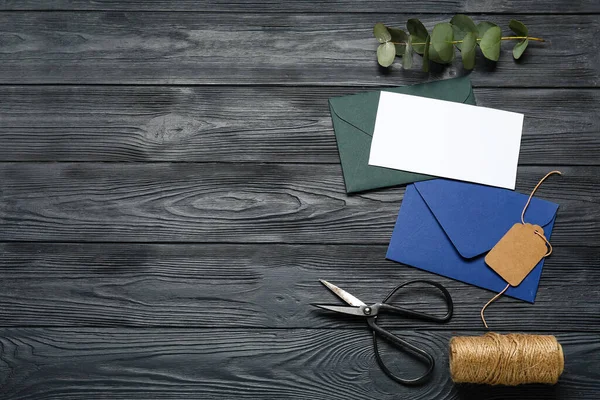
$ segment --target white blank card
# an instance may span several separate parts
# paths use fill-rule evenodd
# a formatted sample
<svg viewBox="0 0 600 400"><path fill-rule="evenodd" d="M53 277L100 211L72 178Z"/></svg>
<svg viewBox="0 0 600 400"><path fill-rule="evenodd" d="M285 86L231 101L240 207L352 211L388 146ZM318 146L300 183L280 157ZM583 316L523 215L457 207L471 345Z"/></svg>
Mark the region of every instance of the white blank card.
<svg viewBox="0 0 600 400"><path fill-rule="evenodd" d="M516 177L523 121L523 114L434 99L382 91L380 97L370 152L369 165L413 172L511 189L515 188Z"/></svg>

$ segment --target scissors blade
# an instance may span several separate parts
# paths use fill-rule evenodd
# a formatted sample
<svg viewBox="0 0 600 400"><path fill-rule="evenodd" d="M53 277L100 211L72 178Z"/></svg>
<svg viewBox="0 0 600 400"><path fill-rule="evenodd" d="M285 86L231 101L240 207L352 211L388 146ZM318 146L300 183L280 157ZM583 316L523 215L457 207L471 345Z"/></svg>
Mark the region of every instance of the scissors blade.
<svg viewBox="0 0 600 400"><path fill-rule="evenodd" d="M366 306L366 304L356 297L352 295L344 290L329 282L324 280L319 281L335 294L348 304L355 307Z"/></svg>
<svg viewBox="0 0 600 400"><path fill-rule="evenodd" d="M326 305L316 304L311 304L314 306L323 309L340 313L348 314L352 315L365 317L365 315L362 310L362 309L358 307L344 306Z"/></svg>

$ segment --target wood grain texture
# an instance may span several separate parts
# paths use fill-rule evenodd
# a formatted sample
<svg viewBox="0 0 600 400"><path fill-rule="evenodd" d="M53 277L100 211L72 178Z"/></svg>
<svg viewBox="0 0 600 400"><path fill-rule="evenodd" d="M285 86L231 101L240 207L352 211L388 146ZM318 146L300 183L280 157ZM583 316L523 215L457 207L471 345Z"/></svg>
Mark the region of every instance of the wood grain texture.
<svg viewBox="0 0 600 400"><path fill-rule="evenodd" d="M430 383L419 387L405 387L390 381L377 366L371 346L371 338L366 330L221 330L215 329L187 330L8 329L0 329L0 397L6 400L43 399L130 399L135 398L170 399L177 398L218 399L228 398L261 399L416 399L497 399L511 397L534 399L596 399L600 388L600 373L595 362L600 356L600 338L594 334L557 334L566 356L565 372L556 386L531 385L518 388L454 386L447 370L447 345L452 332L421 332L399 331L395 333L425 348L435 356L437 365ZM399 373L416 373L417 364L405 355L389 348L383 355ZM477 332L461 331L454 334L469 335Z"/></svg>
<svg viewBox="0 0 600 400"><path fill-rule="evenodd" d="M431 0L415 1L292 0L238 1L0 0L0 331L0 399L364 399L600 399L600 268L600 123L598 119L600 60L600 2L593 0ZM535 306L504 297L488 309L486 316L493 330L557 334L566 354L566 369L559 385L506 388L452 385L447 370L447 346L450 336L484 333L478 313L492 293L383 259L405 189L395 188L346 197L326 98L377 88L444 79L465 74L461 62L423 74L417 56L414 70L402 71L398 62L388 71L377 66L372 27L378 21L400 27L411 17L421 18L428 28L458 12L471 13L474 19L496 21L507 35L509 19L523 20L532 35L546 38L546 43L532 43L520 62L512 60L511 43L504 43L500 62L491 65L479 57L471 76L479 105L526 113L517 189L527 193L548 170L559 168L565 176L552 178L541 186L538 196L561 204L553 237L554 253L547 260ZM381 317L381 324L434 353L438 364L432 382L417 389L392 383L377 366L364 322L315 309L309 304L339 301L317 282L319 278L329 279L367 301L379 301L393 285L410 279L431 278L443 283L453 294L456 314L447 326ZM420 310L436 312L439 298L418 289L396 299ZM421 371L415 361L384 346L386 360L407 374Z"/></svg>
<svg viewBox="0 0 600 400"><path fill-rule="evenodd" d="M0 12L0 34L3 56L0 65L0 84L83 84L165 84L294 85L338 86L355 85L372 86L422 82L428 79L442 79L464 73L459 61L446 68L437 68L430 74L421 73L417 57L415 69L403 72L398 64L389 70L377 66L375 52L378 43L372 36L373 23L380 21L392 25L402 25L415 14L280 14L197 13L57 12L47 13L25 12ZM554 16L550 15L503 15L492 16L480 15L478 20L492 19L507 31L509 19L518 16L529 28L530 34L547 39L547 43L531 43L524 57L517 62L512 59L511 45L507 43L497 65L487 65L480 56L476 69L471 75L476 86L513 87L597 87L600 65L597 36L600 29L598 18L593 15ZM428 28L450 15L423 15L422 20Z"/></svg>
<svg viewBox="0 0 600 400"><path fill-rule="evenodd" d="M547 1L539 0L446 0L442 2L435 0L411 0L403 1L401 6L396 3L383 0L372 0L368 2L349 0L314 1L310 0L267 0L263 1L251 0L242 2L229 0L180 0L176 1L162 0L130 0L125 2L120 0L55 0L51 2L40 0L0 0L0 10L80 10L143 11L200 11L209 12L213 11L226 12L314 12L318 10L323 13L330 12L350 13L355 12L367 13L376 12L396 12L404 10L410 10L415 13L439 13L442 5L445 12L482 13L547 13L559 14L600 12L600 4L593 0L580 0L576 1L560 0Z"/></svg>
<svg viewBox="0 0 600 400"><path fill-rule="evenodd" d="M351 317L346 318L313 308L310 303L336 304L340 301L319 283L317 279L327 279L350 291L366 302L380 301L396 285L412 279L433 279L444 284L450 291L455 303L455 315L448 324L427 323L406 318L382 318L382 324L395 328L429 330L483 329L478 310L493 296L491 292L385 260L386 246L303 245L222 245L92 244L42 244L0 243L0 326L111 327L282 328L340 328L363 329L364 324ZM600 332L600 268L587 268L598 263L598 248L580 247L555 247L553 254L546 262L535 306L509 298L502 299L488 309L487 320L493 329L536 332L573 331ZM416 289L398 294L394 302L431 313L444 313L443 304L434 292Z"/></svg>
<svg viewBox="0 0 600 400"><path fill-rule="evenodd" d="M294 164L165 164L64 163L55 164L5 163L0 165L0 241L74 241L191 242L332 243L387 244L395 221L404 189L398 188L350 196L345 194L339 165ZM564 177L547 180L538 193L540 197L559 203L561 207L552 239L553 244L572 246L597 246L600 239L598 196L600 173L599 167L561 167ZM542 167L519 167L517 189L527 193L552 166Z"/></svg>
<svg viewBox="0 0 600 400"><path fill-rule="evenodd" d="M299 88L292 90L276 87L153 87L25 86L0 86L0 143L0 161L122 161L227 162L254 161L259 162L340 163L327 104L327 98L361 92L359 88ZM600 122L595 111L600 101L600 91L593 89L479 89L475 92L478 105L525 113L525 118L520 160L520 164L595 165L600 164Z"/></svg>

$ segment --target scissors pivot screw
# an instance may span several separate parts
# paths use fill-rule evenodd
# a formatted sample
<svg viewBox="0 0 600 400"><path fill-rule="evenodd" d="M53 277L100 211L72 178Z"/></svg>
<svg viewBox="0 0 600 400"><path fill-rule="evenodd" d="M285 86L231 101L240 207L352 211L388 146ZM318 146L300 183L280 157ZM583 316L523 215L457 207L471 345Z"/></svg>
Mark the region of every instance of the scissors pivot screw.
<svg viewBox="0 0 600 400"><path fill-rule="evenodd" d="M370 315L372 311L371 307L365 307L363 311L365 315Z"/></svg>

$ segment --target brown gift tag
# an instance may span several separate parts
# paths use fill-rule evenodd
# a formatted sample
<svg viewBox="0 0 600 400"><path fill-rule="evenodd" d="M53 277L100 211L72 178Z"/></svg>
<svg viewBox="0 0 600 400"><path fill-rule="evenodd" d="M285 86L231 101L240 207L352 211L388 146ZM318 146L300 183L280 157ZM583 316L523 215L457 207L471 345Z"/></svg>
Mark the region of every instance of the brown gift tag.
<svg viewBox="0 0 600 400"><path fill-rule="evenodd" d="M522 281L531 271L546 255L548 251L546 244L546 240L543 236L544 233L543 228L537 225L516 223L502 238L492 249L485 258L486 264L490 267L512 286L518 286Z"/></svg>

